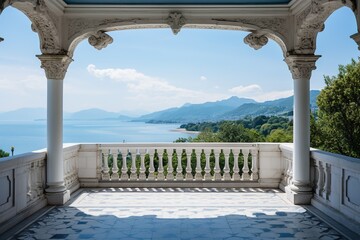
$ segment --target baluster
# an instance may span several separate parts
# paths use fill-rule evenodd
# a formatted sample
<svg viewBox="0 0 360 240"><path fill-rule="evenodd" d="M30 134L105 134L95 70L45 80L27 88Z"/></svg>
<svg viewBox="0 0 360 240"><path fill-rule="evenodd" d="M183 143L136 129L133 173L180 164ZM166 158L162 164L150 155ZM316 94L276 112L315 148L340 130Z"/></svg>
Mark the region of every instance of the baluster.
<svg viewBox="0 0 360 240"><path fill-rule="evenodd" d="M206 163L204 171L205 171L204 180L211 180L212 178L211 174L210 157L211 153L211 149L204 149L204 151L206 159Z"/></svg>
<svg viewBox="0 0 360 240"><path fill-rule="evenodd" d="M223 151L225 159L225 165L223 170L224 172L223 176L223 180L227 181L230 180L231 180L230 170L229 163L230 149L226 148L228 149L223 149Z"/></svg>
<svg viewBox="0 0 360 240"><path fill-rule="evenodd" d="M136 160L136 156L135 152L133 155L133 151L132 153L130 149L128 151L130 154L132 163L131 168L130 180L137 180L137 173Z"/></svg>
<svg viewBox="0 0 360 240"><path fill-rule="evenodd" d="M219 149L214 149L215 161L214 174L213 179L216 180L221 180L222 176L221 175L221 171L219 162L220 158L219 160L221 150Z"/></svg>
<svg viewBox="0 0 360 240"><path fill-rule="evenodd" d="M146 176L145 171L146 173L145 160L145 154L141 153L143 152L139 150L141 149L137 149L137 155L139 155L141 163L140 164L140 169L139 180L146 180Z"/></svg>
<svg viewBox="0 0 360 240"><path fill-rule="evenodd" d="M288 161L289 165L288 178L288 185L291 185L292 184L293 174L293 166L292 168L293 163L292 159Z"/></svg>
<svg viewBox="0 0 360 240"><path fill-rule="evenodd" d="M122 149L121 153L122 155L122 167L121 172L122 172L121 176L121 180L128 181L129 179L128 173L126 172L128 172L127 161L127 151L126 149Z"/></svg>
<svg viewBox="0 0 360 240"><path fill-rule="evenodd" d="M33 163L31 163L27 166L26 167L25 174L27 174L27 179L28 177L27 184L27 202L30 202L32 199L32 194L33 196L32 189L32 175L31 177L32 173Z"/></svg>
<svg viewBox="0 0 360 240"><path fill-rule="evenodd" d="M118 155L115 151L115 154L113 151L111 154L113 158L113 166L112 171L111 180L119 180L119 176L118 172L119 170L117 161Z"/></svg>
<svg viewBox="0 0 360 240"><path fill-rule="evenodd" d="M319 161L319 171L318 188L318 195L322 197L323 197L323 192L325 191L324 188L324 183L325 185L324 180L325 177L324 172L324 168L323 163Z"/></svg>
<svg viewBox="0 0 360 240"><path fill-rule="evenodd" d="M162 151L159 149L158 149L159 165L158 169L157 180L163 181L164 180L165 180L164 170L163 163L163 157L164 151Z"/></svg>
<svg viewBox="0 0 360 240"><path fill-rule="evenodd" d="M195 149L196 159L196 167L195 172L196 170L195 179L196 180L202 180L203 178L202 174L201 159L202 150L200 149Z"/></svg>
<svg viewBox="0 0 360 240"><path fill-rule="evenodd" d="M184 180L184 177L182 171L183 171L182 164L182 149L178 148L180 149L176 149L177 159L177 163L178 163L176 171L177 171L176 178L176 180Z"/></svg>
<svg viewBox="0 0 360 240"><path fill-rule="evenodd" d="M166 175L166 179L169 180L174 180L174 176L173 171L174 171L172 162L173 160L173 149L167 149L166 151L168 158L167 177Z"/></svg>
<svg viewBox="0 0 360 240"><path fill-rule="evenodd" d="M185 180L193 180L192 169L191 165L192 149L189 150L188 148L186 149L185 150L187 160L186 173Z"/></svg>
<svg viewBox="0 0 360 240"><path fill-rule="evenodd" d="M251 180L258 180L259 176L258 171L258 151L257 149L253 149L251 150L252 158L252 164L251 173L252 171L251 176Z"/></svg>
<svg viewBox="0 0 360 240"><path fill-rule="evenodd" d="M319 195L319 184L318 186L319 182L319 164L318 160L314 160L314 179L313 181L315 194Z"/></svg>
<svg viewBox="0 0 360 240"><path fill-rule="evenodd" d="M243 172L242 175L242 180L249 180L250 178L249 171L248 160L249 154L249 150L247 149L243 149L242 151L243 155L244 163L242 171Z"/></svg>
<svg viewBox="0 0 360 240"><path fill-rule="evenodd" d="M110 171L108 164L108 158L109 154L107 153L103 153L103 163L102 176L102 180L110 180L109 169Z"/></svg>
<svg viewBox="0 0 360 240"><path fill-rule="evenodd" d="M235 151L233 148L232 153L233 151L234 160L233 173L232 180L237 181L238 181L242 178L240 178L239 170L240 172L238 161L240 151L238 150Z"/></svg>
<svg viewBox="0 0 360 240"><path fill-rule="evenodd" d="M325 197L328 201L331 193L331 165L327 163L326 162L325 169L325 174L326 178L325 179L325 187L324 185L325 193Z"/></svg>
<svg viewBox="0 0 360 240"><path fill-rule="evenodd" d="M149 171L148 180L155 180L155 176L154 174L155 170L154 163L154 150L152 149L148 149L147 152L148 155L149 153L150 160Z"/></svg>

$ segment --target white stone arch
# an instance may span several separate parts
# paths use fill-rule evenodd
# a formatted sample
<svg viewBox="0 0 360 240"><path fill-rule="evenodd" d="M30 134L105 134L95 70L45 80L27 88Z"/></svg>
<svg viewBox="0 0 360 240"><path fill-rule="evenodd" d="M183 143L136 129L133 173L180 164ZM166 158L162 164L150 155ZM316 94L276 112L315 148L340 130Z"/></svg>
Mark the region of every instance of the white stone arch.
<svg viewBox="0 0 360 240"><path fill-rule="evenodd" d="M290 51L290 54L299 54L310 55L315 53L316 47L316 42L318 33L322 31L325 27L324 23L335 11L345 6L350 8L354 13L355 17L359 17L357 13L358 9L357 2L356 0L312 0L310 5L303 11L299 15L295 16L296 32L294 42L294 49Z"/></svg>
<svg viewBox="0 0 360 240"><path fill-rule="evenodd" d="M59 24L60 20L46 5L46 1L44 0L2 0L0 3L0 14L7 7L11 6L25 14L29 19L32 23L32 30L38 34L39 38L40 45L40 49L43 54L62 54L66 53L61 46L61 41L59 31Z"/></svg>
<svg viewBox="0 0 360 240"><path fill-rule="evenodd" d="M286 18L265 19L251 18L223 19L225 18L195 19L187 19L181 24L173 26L168 22L168 18L162 17L151 21L133 18L127 19L103 19L92 21L88 21L88 19L70 19L67 24L69 26L67 39L65 49L67 49L68 55L72 57L77 46L82 40L89 39L90 44L99 50L112 43L112 39L106 32L136 29L148 29L171 28L174 34L177 34L182 28L195 29L229 30L250 32L248 36L244 39L245 43L256 50L267 44L268 39L274 40L281 48L285 57L288 50L289 41L290 37L286 35L289 26Z"/></svg>

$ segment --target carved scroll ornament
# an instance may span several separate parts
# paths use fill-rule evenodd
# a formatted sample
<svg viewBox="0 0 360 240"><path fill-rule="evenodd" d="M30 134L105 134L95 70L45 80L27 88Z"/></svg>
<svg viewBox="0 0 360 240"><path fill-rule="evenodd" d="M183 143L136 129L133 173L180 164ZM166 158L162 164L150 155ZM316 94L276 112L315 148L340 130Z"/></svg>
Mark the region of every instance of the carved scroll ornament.
<svg viewBox="0 0 360 240"><path fill-rule="evenodd" d="M173 12L171 13L170 13L168 18L166 19L167 23L170 27L175 35L177 35L180 31L182 27L186 24L186 20L182 14L183 13L177 12Z"/></svg>
<svg viewBox="0 0 360 240"><path fill-rule="evenodd" d="M268 38L264 35L263 35L256 33L251 33L244 38L244 43L248 45L252 48L256 50L260 49L268 43Z"/></svg>
<svg viewBox="0 0 360 240"><path fill-rule="evenodd" d="M104 32L102 31L98 31L96 34L89 37L88 41L90 45L99 50L100 50L106 47L113 42L113 38Z"/></svg>

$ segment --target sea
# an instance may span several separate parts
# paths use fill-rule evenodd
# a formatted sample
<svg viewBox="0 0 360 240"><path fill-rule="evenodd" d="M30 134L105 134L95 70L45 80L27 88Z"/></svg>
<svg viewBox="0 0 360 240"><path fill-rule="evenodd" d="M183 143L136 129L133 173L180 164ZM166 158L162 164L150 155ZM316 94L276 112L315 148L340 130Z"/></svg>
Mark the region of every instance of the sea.
<svg viewBox="0 0 360 240"><path fill-rule="evenodd" d="M172 142L181 137L185 138L197 136L195 133L187 133L179 131L173 131L179 128L180 124L152 124L141 122L134 122L111 120L64 120L63 143L103 143L116 142L120 143L125 142ZM20 154L46 148L46 121L0 121L0 148L9 153L12 146L15 148L14 155Z"/></svg>

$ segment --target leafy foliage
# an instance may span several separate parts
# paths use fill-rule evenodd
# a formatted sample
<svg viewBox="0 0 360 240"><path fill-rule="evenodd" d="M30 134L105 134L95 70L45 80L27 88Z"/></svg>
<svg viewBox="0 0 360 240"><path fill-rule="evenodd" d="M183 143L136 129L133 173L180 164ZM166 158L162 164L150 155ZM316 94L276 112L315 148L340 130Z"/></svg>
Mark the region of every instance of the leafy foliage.
<svg viewBox="0 0 360 240"><path fill-rule="evenodd" d="M10 155L10 154L6 152L1 149L0 150L0 158L7 157Z"/></svg>
<svg viewBox="0 0 360 240"><path fill-rule="evenodd" d="M325 76L326 87L321 92L317 101L319 107L318 120L314 123L312 129L319 135L315 136L313 135L314 139L312 143L316 147L329 151L355 157L360 157L360 63L352 59L352 62L346 66L340 65L338 75L330 77L329 76Z"/></svg>
<svg viewBox="0 0 360 240"><path fill-rule="evenodd" d="M234 121L207 122L183 124L180 127L190 131L202 131L197 137L185 139L188 142L262 142L266 141L277 142L292 142L292 121L285 117L271 116L266 116L262 115L254 118L248 117L240 120ZM180 142L184 140L183 138L175 141Z"/></svg>

